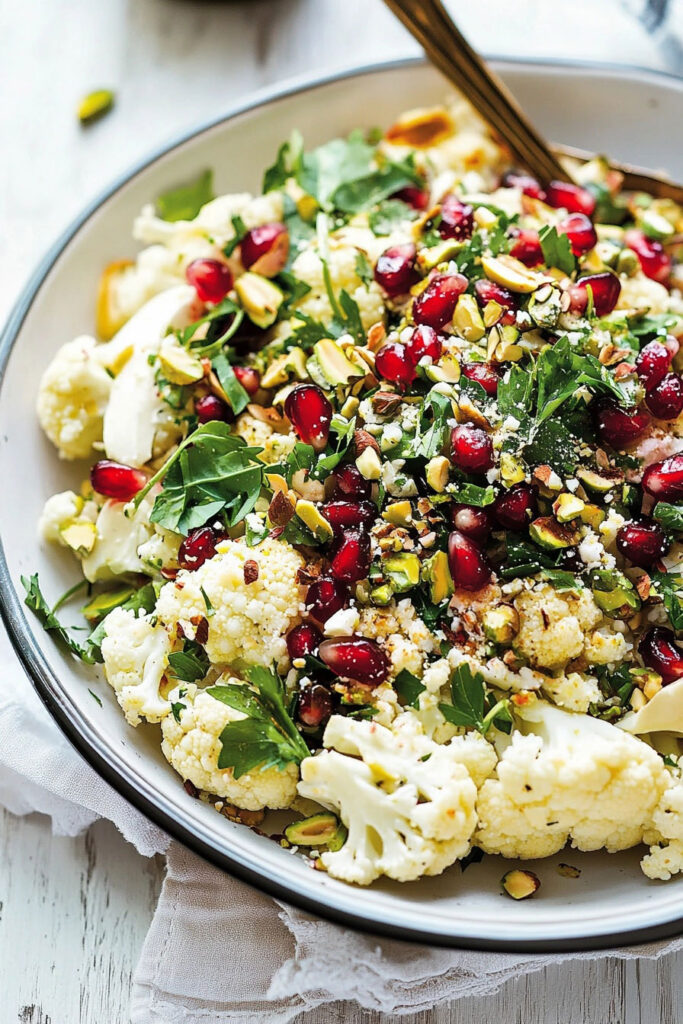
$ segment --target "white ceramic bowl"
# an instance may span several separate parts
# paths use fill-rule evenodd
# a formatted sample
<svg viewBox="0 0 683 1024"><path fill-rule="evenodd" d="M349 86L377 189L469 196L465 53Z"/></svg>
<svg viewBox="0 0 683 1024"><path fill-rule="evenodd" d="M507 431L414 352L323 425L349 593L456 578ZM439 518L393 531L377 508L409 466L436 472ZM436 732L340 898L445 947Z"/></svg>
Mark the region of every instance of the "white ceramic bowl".
<svg viewBox="0 0 683 1024"><path fill-rule="evenodd" d="M638 868L639 853L579 855L571 851L535 865L543 884L537 899L519 904L500 896L499 879L509 864L491 856L463 873L457 865L439 877L403 885L382 882L362 891L314 871L269 840L223 818L206 805L189 797L160 752L158 727L128 728L106 683L93 683L91 671L66 657L24 609L19 576L39 570L46 593L55 597L78 578L70 557L38 542L36 524L45 498L80 481L84 468L60 463L33 415L38 379L57 347L77 334L93 331L93 300L101 267L134 252L129 227L144 202L210 165L215 170L217 191L258 190L263 169L271 162L277 146L296 126L310 146L358 126L386 125L403 109L436 102L448 91L442 79L422 62L401 62L280 89L261 96L147 159L86 210L47 256L28 285L8 323L1 342L0 443L1 611L13 642L32 681L59 725L89 762L132 803L178 839L219 866L288 901L359 928L436 944L535 950L589 948L677 933L683 916L683 878L665 884L647 881ZM683 82L651 73L583 66L501 63L500 71L539 127L552 138L653 167L667 167L677 179L683 178L683 142L678 132ZM579 880L559 876L555 866L563 859L582 868ZM87 691L94 687L104 702L100 709Z"/></svg>

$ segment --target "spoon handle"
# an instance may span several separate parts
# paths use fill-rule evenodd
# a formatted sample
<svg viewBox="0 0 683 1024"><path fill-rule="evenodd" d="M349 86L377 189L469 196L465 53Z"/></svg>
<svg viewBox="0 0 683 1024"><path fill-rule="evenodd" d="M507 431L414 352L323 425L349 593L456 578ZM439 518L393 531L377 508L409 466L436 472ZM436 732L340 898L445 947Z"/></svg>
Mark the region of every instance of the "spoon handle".
<svg viewBox="0 0 683 1024"><path fill-rule="evenodd" d="M510 149L520 165L527 168L543 183L555 179L567 181L572 179L551 150L549 145L531 124L512 95L500 80L493 74L456 27L445 9L441 0L385 0L386 4L419 42L432 62L465 96Z"/></svg>

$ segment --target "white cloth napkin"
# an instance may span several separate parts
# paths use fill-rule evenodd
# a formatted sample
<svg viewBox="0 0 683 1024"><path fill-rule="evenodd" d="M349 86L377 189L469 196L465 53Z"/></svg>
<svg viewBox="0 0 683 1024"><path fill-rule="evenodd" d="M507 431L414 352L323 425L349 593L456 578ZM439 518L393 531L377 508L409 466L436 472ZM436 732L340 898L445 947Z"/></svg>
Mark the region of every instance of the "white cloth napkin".
<svg viewBox="0 0 683 1024"><path fill-rule="evenodd" d="M172 840L125 801L87 765L54 724L23 673L0 628L0 663L5 667L0 680L0 803L17 815L37 811L50 815L55 833L75 836L99 817L108 817L143 856L167 853L167 876L134 978L130 1024L285 1024L302 1014L301 1024L332 1024L345 1020L351 1001L367 1009L399 1015L415 1013L460 997L490 994L510 979L561 961L607 956L656 958L683 948L683 938L619 950L573 954L502 954L431 948L366 936L316 918L270 898L217 870Z"/></svg>

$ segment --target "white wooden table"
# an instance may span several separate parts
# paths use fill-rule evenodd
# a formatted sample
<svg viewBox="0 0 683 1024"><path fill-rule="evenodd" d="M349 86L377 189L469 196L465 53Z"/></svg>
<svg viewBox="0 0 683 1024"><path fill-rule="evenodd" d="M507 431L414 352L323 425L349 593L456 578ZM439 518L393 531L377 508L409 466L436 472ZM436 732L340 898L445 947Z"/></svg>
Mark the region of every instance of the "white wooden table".
<svg viewBox="0 0 683 1024"><path fill-rule="evenodd" d="M412 43L377 0L244 0L240 2L177 0L0 0L0 37L4 41L0 75L0 318L40 253L87 200L143 152L199 120L215 116L242 94L281 77L415 52ZM52 838L47 820L34 816L21 820L0 812L0 1024L124 1024L126 1020L131 973L156 903L164 862L140 858L108 823L100 822L79 839ZM405 1019L408 1024L489 1024L675 1024L683 1020L683 990L679 982L683 958L671 958L659 965L609 962L551 969L507 986L494 998L464 1001L452 1008ZM462 6L462 25L478 46L491 52L602 58L657 66L657 51L625 16L616 14L606 0L560 0L552 5L539 0L479 0ZM73 110L82 95L101 85L117 90L117 108L108 118L84 133L77 126ZM346 1018L354 1024L380 1024L377 1015L357 1012Z"/></svg>

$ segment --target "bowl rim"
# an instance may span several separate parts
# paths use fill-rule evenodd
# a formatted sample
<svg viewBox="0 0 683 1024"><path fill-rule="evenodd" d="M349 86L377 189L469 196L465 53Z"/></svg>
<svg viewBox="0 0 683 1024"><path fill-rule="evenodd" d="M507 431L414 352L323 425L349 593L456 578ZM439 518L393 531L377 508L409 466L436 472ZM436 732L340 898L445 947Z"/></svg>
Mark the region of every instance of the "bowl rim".
<svg viewBox="0 0 683 1024"><path fill-rule="evenodd" d="M294 884L277 881L240 850L218 849L204 825L186 819L184 809L155 790L142 773L138 775L94 734L87 716L71 703L34 637L20 597L12 581L0 535L0 615L25 673L59 728L88 764L133 806L172 837L209 862L274 897L309 912L363 932L424 944L498 951L580 951L640 943L672 936L683 932L680 898L671 900L671 912L660 906L654 913L640 912L641 923L637 927L563 936L547 934L534 938L522 929L513 937L493 938L460 929L435 930L427 925L419 927L402 920L401 912L358 910L360 890L352 886L341 892L320 888L320 895L309 895ZM45 252L17 298L0 335L0 388L1 392L9 359L27 316L49 272L68 245L97 210L140 173L166 155L232 119L273 102L354 77L426 65L425 57L413 56L370 64L348 66L329 73L316 73L290 78L252 93L220 115L176 134L131 166L91 199ZM557 69L576 75L590 71L617 78L635 77L645 82L666 83L683 92L683 79L664 71L618 64L564 59L522 59L492 56L497 68L529 68L550 72Z"/></svg>

